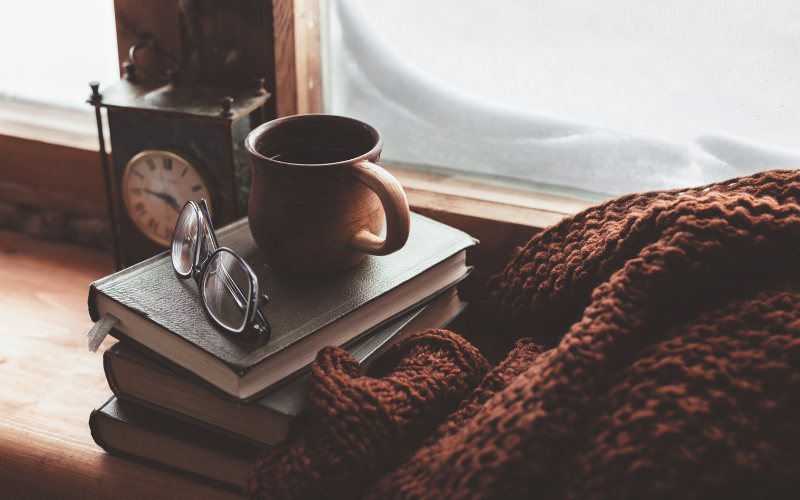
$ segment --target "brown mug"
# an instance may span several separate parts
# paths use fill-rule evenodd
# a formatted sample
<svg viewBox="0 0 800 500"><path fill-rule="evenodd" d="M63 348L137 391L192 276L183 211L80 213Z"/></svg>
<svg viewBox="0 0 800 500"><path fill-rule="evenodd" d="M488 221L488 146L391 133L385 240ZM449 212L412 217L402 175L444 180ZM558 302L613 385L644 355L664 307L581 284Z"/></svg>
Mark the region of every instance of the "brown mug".
<svg viewBox="0 0 800 500"><path fill-rule="evenodd" d="M248 213L250 230L257 245L267 256L270 262L289 270L308 274L327 273L348 268L361 262L367 255L386 255L401 249L409 237L410 213L405 193L396 179L377 164L384 144L379 132L367 124L354 119L334 115L310 114L285 117L265 123L250 132L245 141L245 148L252 164L252 180ZM385 214L386 238L380 237Z"/></svg>

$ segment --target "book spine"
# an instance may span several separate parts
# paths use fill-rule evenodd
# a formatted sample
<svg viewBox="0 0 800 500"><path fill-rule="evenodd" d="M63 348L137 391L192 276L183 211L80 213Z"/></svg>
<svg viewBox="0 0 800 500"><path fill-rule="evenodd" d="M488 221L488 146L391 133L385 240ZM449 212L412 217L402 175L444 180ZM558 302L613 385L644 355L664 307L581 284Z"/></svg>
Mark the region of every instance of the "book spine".
<svg viewBox="0 0 800 500"><path fill-rule="evenodd" d="M108 418L100 409L108 404L115 396L112 396L90 414L89 424L92 437L96 444L108 453L115 456L150 467L190 479L222 489L239 494L243 493L244 489L228 483L214 479L155 461L118 449L109 446L103 438L102 434L99 430L99 419Z"/></svg>
<svg viewBox="0 0 800 500"><path fill-rule="evenodd" d="M103 409L115 399L113 395L108 398L100 405L91 412L89 422L90 433L96 444L108 452L110 448L108 445L103 439L98 427L98 419L103 418L102 408Z"/></svg>
<svg viewBox="0 0 800 500"><path fill-rule="evenodd" d="M105 449L106 452L114 456L149 467L166 472L202 483L237 494L244 494L244 487L238 487L234 485L175 467L145 458L139 456L125 451L114 449Z"/></svg>
<svg viewBox="0 0 800 500"><path fill-rule="evenodd" d="M129 394L122 389L116 381L114 374L114 359L121 358L113 348L105 351L103 358L103 364L108 384L115 396L120 400L129 402L154 411L160 414L175 418L227 437L256 448L265 449L269 449L272 445L268 443L261 442L236 433L193 417L158 405ZM295 428L290 422L290 432Z"/></svg>
<svg viewBox="0 0 800 500"><path fill-rule="evenodd" d="M97 291L94 282L90 286L89 293L87 301L88 309L90 317L93 322L97 322L100 318L99 317L99 313L97 307L97 296L96 298Z"/></svg>
<svg viewBox="0 0 800 500"><path fill-rule="evenodd" d="M103 364L104 372L106 376L107 383L109 387L112 391L115 396L119 398L122 396L113 374L113 361L111 358L116 355L113 350L107 349L103 355Z"/></svg>
<svg viewBox="0 0 800 500"><path fill-rule="evenodd" d="M239 442L246 445L264 450L270 449L273 445L254 440L247 437L192 417L135 397L121 391L119 394L115 394L119 400L132 404L138 405L142 407L156 412L165 416L185 422ZM294 429L290 424L290 432Z"/></svg>
<svg viewBox="0 0 800 500"><path fill-rule="evenodd" d="M167 372L171 371L192 382L210 392L214 395L226 401L237 404L247 404L259 399L258 395L244 399L240 399L223 391L207 381L139 343L116 329L112 329L109 333L110 336L141 353L165 368Z"/></svg>

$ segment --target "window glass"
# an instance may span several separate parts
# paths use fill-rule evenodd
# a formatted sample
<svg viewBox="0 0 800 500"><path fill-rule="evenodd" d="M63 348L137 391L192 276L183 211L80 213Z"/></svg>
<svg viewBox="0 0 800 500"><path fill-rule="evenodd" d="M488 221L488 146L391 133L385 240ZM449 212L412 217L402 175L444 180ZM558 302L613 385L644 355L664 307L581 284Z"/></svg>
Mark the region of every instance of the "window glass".
<svg viewBox="0 0 800 500"><path fill-rule="evenodd" d="M118 60L113 5L113 0L0 0L3 13L0 17L0 99L18 99L80 110L90 113L92 109L85 101L91 93L88 82L96 79L107 86L119 80Z"/></svg>
<svg viewBox="0 0 800 500"><path fill-rule="evenodd" d="M327 97L330 112L361 118L377 127L385 136L384 158L424 165L459 169L610 194L702 184L770 168L800 168L800 121L794 117L800 109L800 22L800 3L792 0L754 2L747 0L495 0L491 3L472 0L329 0Z"/></svg>

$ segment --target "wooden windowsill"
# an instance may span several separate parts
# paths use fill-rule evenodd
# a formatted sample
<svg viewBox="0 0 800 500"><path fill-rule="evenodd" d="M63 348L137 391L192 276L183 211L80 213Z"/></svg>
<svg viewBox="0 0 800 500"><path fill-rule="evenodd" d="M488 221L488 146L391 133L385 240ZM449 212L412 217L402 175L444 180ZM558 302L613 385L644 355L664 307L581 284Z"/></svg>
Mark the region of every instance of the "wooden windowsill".
<svg viewBox="0 0 800 500"><path fill-rule="evenodd" d="M90 411L110 394L103 372L101 352L113 342L109 339L94 355L85 349L85 334L92 325L86 309L86 293L91 282L113 272L111 255L63 244L37 241L0 231L0 313L5 321L0 339L0 375L7 389L0 396L0 491L15 498L237 498L231 494L181 477L111 456L94 444L87 423ZM520 190L476 184L461 176L420 173L386 165L404 185L413 210L468 231L483 242L467 258L476 269L468 282L459 286L461 296L468 301L492 270L506 263L508 253L542 227L592 203L546 195L532 196ZM491 338L482 346L479 338L472 340L483 350L491 348Z"/></svg>
<svg viewBox="0 0 800 500"><path fill-rule="evenodd" d="M499 187L483 183L478 179L471 179L468 173L454 173L449 175L437 173L424 173L397 162L381 162L398 179L407 191L411 204L427 204L430 200L428 195L434 193L449 197L450 201L478 202L474 208L477 213L485 213L489 217L501 217L503 221L542 227L552 224L564 216L583 210L595 203L574 198L538 193L527 190ZM91 153L98 153L97 132L95 118L87 105L87 112L49 107L33 103L4 100L0 99L0 138L30 141L32 151L41 143ZM107 151L111 151L106 123L104 123ZM29 192L38 192L36 184L29 183L26 187ZM514 207L512 211L503 214L499 207ZM54 156L53 161L58 162L59 158ZM34 170L35 165L29 165L30 169ZM0 174L0 182L5 179Z"/></svg>
<svg viewBox="0 0 800 500"><path fill-rule="evenodd" d="M111 255L61 244L35 241L0 231L0 313L6 319L0 339L0 376L8 389L0 395L0 492L18 498L237 498L230 494L174 475L108 455L93 443L87 424L89 412L110 393L103 376L101 356L85 350L85 334L91 326L85 304L89 283L113 271ZM501 270L516 248L542 229L597 202L539 193L486 183L468 175L456 173L427 173L389 162L381 162L403 185L413 211L463 230L482 242L468 252L468 263L476 269L458 289L463 299L479 303L487 277ZM89 129L76 126L72 133L43 132L32 122L7 125L0 124L0 153L8 160L0 166L0 199L32 203L38 206L97 215L106 213L97 147L88 145Z"/></svg>
<svg viewBox="0 0 800 500"><path fill-rule="evenodd" d="M397 162L386 161L381 164L399 180L407 194L410 205L423 207L430 201L429 194L436 194L445 199L457 200L464 205L463 210L501 221L542 228L553 224L565 216L574 214L598 203L581 199L493 185L486 183L466 172L432 173L416 170Z"/></svg>
<svg viewBox="0 0 800 500"><path fill-rule="evenodd" d="M0 315L3 319L0 338L0 434L0 496L4 499L188 499L201 498L234 500L239 496L175 475L109 455L94 443L88 426L89 412L111 394L103 372L102 352L113 343L109 338L97 353L87 351L85 334L93 326L85 304L90 282L113 272L113 262L110 255L64 244L39 241L0 231Z"/></svg>
<svg viewBox="0 0 800 500"><path fill-rule="evenodd" d="M542 229L598 203L597 202L535 192L488 184L469 174L456 172L448 173L430 173L413 170L391 162L380 163L399 180L405 191L412 211L465 231L480 241L480 245L468 251L468 264L475 267L473 274L462 288L468 299L474 299L480 296L488 278L501 271L520 245L524 245L531 237Z"/></svg>
<svg viewBox="0 0 800 500"><path fill-rule="evenodd" d="M30 104L0 101L0 150L6 160L0 164L0 199L50 209L105 218L106 206L98 153L96 125L93 114L35 106ZM486 277L501 270L499 263L506 262L518 246L523 244L536 232L597 203L573 197L548 194L486 182L478 176L465 173L442 171L434 173L419 170L419 168L388 161L381 164L394 175L405 189L411 210L465 231L481 241L481 245L470 253L470 264L477 267L477 282L484 282Z"/></svg>
<svg viewBox="0 0 800 500"><path fill-rule="evenodd" d="M86 112L56 108L25 102L20 102L0 99L0 154L4 160L0 162L0 200L45 209L98 217L105 217L105 193L103 188L95 117L88 103Z"/></svg>
<svg viewBox="0 0 800 500"><path fill-rule="evenodd" d="M0 135L8 136L89 151L95 152L99 151L96 121L92 106L87 103L84 111L59 108L31 102L0 99ZM104 117L104 132L106 139L106 148L110 149L108 129L107 123Z"/></svg>

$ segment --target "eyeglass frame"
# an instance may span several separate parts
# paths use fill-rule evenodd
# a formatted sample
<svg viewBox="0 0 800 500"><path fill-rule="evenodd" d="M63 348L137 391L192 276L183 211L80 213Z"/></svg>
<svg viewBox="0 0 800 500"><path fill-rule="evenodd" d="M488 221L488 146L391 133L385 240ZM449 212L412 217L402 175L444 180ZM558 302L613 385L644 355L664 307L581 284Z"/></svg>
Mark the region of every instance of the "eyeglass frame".
<svg viewBox="0 0 800 500"><path fill-rule="evenodd" d="M267 294L259 294L257 277L247 262L235 251L226 247L220 247L218 242L205 198L201 198L200 204L192 200L187 201L182 209L177 222L170 248L172 267L179 279L193 278L198 288L200 302L207 316L219 327L223 328L227 334L237 341L248 344L256 344L269 340L271 329L270 324L258 309L266 305L269 301ZM245 314L246 318L241 329L235 330L220 322L209 309L204 298L205 283L202 278L207 270L215 255L222 252L231 254L242 266L250 282L250 288L253 292L250 296ZM172 256L178 235L177 228L187 207L192 208L198 221L195 250L190 271L184 274L179 271ZM214 250L209 252L206 236L210 236L211 244ZM200 263L201 253L204 249L207 255L204 261ZM243 293L236 286L237 291L243 298Z"/></svg>

